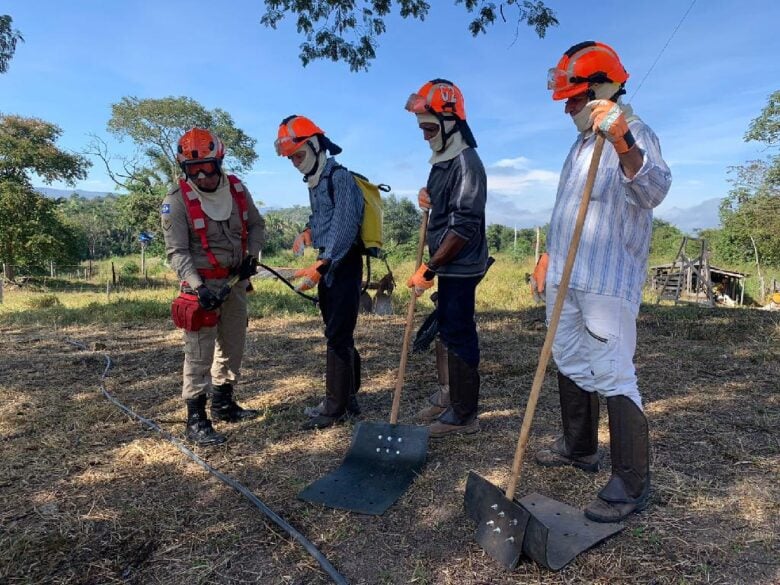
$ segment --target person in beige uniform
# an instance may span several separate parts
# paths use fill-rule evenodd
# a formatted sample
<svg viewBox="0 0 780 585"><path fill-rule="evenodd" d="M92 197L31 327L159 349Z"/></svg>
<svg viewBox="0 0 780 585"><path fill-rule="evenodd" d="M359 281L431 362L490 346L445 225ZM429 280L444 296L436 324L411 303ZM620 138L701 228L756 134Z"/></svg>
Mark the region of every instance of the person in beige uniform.
<svg viewBox="0 0 780 585"><path fill-rule="evenodd" d="M200 445L222 444L227 438L214 430L205 410L208 396L212 395L211 414L215 421L234 422L257 417L258 411L242 409L233 398L234 385L238 380L244 351L248 317L246 293L251 275L257 273L257 258L264 240L265 224L245 186L236 177L223 173L224 144L208 129L194 128L182 135L177 147L177 158L183 173L178 185L165 198L160 212L168 262L181 280L181 297L192 301L177 325L184 328L185 352L182 395L187 407L186 439ZM228 282L236 275L239 279L231 288Z"/></svg>

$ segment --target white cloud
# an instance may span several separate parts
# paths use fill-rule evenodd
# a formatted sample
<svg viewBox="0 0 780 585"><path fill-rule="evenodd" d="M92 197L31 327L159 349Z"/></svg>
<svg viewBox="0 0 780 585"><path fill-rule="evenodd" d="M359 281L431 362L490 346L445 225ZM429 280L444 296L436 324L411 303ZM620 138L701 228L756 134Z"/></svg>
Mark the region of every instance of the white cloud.
<svg viewBox="0 0 780 585"><path fill-rule="evenodd" d="M492 167L499 168L525 169L530 163L530 159L521 156L514 158L502 159L493 164Z"/></svg>

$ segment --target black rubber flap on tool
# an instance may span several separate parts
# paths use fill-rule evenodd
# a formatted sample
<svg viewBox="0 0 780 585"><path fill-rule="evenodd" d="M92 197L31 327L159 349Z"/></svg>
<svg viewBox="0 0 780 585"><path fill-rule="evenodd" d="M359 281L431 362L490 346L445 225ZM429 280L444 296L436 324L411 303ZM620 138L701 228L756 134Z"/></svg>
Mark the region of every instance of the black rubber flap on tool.
<svg viewBox="0 0 780 585"><path fill-rule="evenodd" d="M533 492L518 501L528 511L530 516L526 529L523 545L523 553L539 564L554 571L560 570L581 553L622 530L625 525L618 523L598 523L587 519L582 511L566 504Z"/></svg>
<svg viewBox="0 0 780 585"><path fill-rule="evenodd" d="M493 558L509 570L515 568L519 562L522 553L524 536L529 518L528 512L516 502L507 498L503 491L471 470L468 477L464 503L468 516L477 523L476 539L480 546Z"/></svg>
<svg viewBox="0 0 780 585"><path fill-rule="evenodd" d="M350 448L340 467L305 488L297 497L303 500L327 506L372 515L381 515L403 494L424 466L428 450L429 428L422 426L362 422L357 425Z"/></svg>

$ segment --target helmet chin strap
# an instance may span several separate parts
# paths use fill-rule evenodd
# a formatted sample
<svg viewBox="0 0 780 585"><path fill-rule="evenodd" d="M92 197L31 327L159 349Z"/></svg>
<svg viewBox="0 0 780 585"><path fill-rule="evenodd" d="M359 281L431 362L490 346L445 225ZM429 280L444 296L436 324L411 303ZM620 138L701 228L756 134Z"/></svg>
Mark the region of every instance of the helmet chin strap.
<svg viewBox="0 0 780 585"><path fill-rule="evenodd" d="M455 117L446 118L441 114L437 112L433 112L434 115L439 123L441 139L442 138L440 147L436 152L436 154L441 154L447 148L447 144L450 138L459 131ZM448 133L445 127L445 123L450 121L454 122L452 128Z"/></svg>

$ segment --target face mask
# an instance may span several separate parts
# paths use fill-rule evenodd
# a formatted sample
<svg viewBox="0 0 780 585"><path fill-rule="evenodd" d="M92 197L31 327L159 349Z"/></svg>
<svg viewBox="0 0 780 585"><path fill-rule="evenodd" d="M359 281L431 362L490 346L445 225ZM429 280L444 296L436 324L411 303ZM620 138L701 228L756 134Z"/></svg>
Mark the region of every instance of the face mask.
<svg viewBox="0 0 780 585"><path fill-rule="evenodd" d="M585 105L580 112L572 116L571 115L572 120L576 127L579 132L584 132L591 129L589 122L591 112L591 108Z"/></svg>
<svg viewBox="0 0 780 585"><path fill-rule="evenodd" d="M316 136L309 139L303 148L305 156L299 165L295 165L298 170L305 176L311 173L314 169L318 159L318 155L320 150L317 137Z"/></svg>

